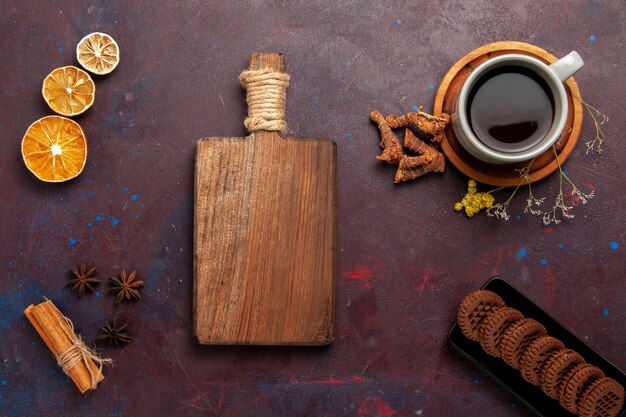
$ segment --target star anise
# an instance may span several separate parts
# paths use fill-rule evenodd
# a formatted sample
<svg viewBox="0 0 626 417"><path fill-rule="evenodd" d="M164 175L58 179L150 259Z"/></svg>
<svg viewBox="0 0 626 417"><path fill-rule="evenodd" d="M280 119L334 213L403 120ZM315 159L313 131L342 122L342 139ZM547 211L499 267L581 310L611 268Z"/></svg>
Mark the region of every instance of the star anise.
<svg viewBox="0 0 626 417"><path fill-rule="evenodd" d="M94 276L96 271L95 267L88 270L86 265L82 264L79 269L75 268L71 269L71 273L75 276L67 282L67 286L71 286L73 290L78 290L79 295L83 295L86 287L92 293L94 289L92 285L96 285L101 281Z"/></svg>
<svg viewBox="0 0 626 417"><path fill-rule="evenodd" d="M117 293L116 300L118 304L124 299L130 300L131 299L139 299L140 297L139 288L144 285L144 281L136 280L136 270L127 275L124 269L122 270L119 277L110 277L112 284L110 291L111 292Z"/></svg>
<svg viewBox="0 0 626 417"><path fill-rule="evenodd" d="M117 316L115 316L102 327L96 339L108 341L109 344L114 344L117 348L119 345L119 343L130 343L132 339L130 335L127 330L128 324L126 323L120 323Z"/></svg>

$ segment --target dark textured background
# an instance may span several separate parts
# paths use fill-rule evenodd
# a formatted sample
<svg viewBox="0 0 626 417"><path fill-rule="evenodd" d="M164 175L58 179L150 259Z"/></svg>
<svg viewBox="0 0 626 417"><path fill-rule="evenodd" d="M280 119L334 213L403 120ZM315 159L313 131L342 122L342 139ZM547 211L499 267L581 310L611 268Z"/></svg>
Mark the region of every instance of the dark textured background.
<svg viewBox="0 0 626 417"><path fill-rule="evenodd" d="M0 179L0 416L334 416L530 416L532 412L447 346L446 337L460 299L495 273L505 277L617 365L624 369L624 271L625 223L624 68L625 10L624 1L342 1L249 2L159 1L2 1L0 8ZM193 342L191 325L193 177L195 143L202 136L243 136L244 94L236 79L251 52L258 49L283 51L293 80L289 90L288 119L294 136L331 137L338 143L340 177L337 258L337 340L328 348L200 347ZM570 177L584 189L595 188L596 198L574 208L576 218L550 228L522 213L525 191L515 198L507 224L481 215L469 220L451 208L464 193L467 179L453 168L398 187L392 184L394 168L377 161L379 131L368 120L369 111L404 112L419 104L431 110L436 88L445 71L461 56L484 43L507 39L531 42L559 56L576 48L587 62L576 77L585 100L603 110L611 119L604 128L608 141L601 156L585 155L583 143L595 133L587 114L580 143L565 166ZM111 75L96 78L97 98L94 107L77 119L89 139L89 159L84 173L65 184L43 184L28 172L20 157L20 141L29 124L50 112L40 94L42 80L53 68L75 63L74 46L85 34L98 30L111 34L121 46L121 63ZM27 305L41 301L43 295L52 298L90 342L103 321L116 312L129 321L135 342L123 349L102 349L116 361L101 389L82 397L63 374L21 312ZM81 262L94 263L104 280L119 268L136 269L146 284L141 301L115 306L104 282L97 293L80 298L64 286L68 268ZM538 184L535 191L552 201L559 183L554 175Z"/></svg>

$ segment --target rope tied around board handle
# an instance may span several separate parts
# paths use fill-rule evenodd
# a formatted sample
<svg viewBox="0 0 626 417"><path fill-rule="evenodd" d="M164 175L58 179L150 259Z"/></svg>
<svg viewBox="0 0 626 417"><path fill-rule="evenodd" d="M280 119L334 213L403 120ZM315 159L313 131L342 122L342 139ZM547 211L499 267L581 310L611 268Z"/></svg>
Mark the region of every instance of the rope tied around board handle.
<svg viewBox="0 0 626 417"><path fill-rule="evenodd" d="M278 131L283 134L287 133L288 129L285 116L286 91L289 84L290 76L283 72L277 71L267 68L263 68L256 70L246 70L241 73L239 77L241 84L246 90L246 99L248 106L248 116L244 121L244 125L250 133L260 130L269 131Z"/></svg>
<svg viewBox="0 0 626 417"><path fill-rule="evenodd" d="M70 370L82 360L89 373L91 382L91 389L95 390L98 384L98 378L102 373L104 364L112 364L113 360L109 358L102 358L86 345L80 336L75 334L73 322L67 317L60 312L56 306L52 305L60 315L59 323L61 325L63 320L68 327L69 331L62 325L61 328L72 344L68 349L56 356L58 366L62 368L65 374L68 374ZM91 359L98 367L97 373L94 373L86 358Z"/></svg>

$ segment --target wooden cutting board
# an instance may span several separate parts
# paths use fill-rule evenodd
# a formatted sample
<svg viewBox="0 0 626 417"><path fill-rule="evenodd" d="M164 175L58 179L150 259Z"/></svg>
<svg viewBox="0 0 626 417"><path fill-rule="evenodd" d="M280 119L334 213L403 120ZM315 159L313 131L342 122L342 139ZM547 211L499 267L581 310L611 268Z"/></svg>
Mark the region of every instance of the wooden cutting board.
<svg viewBox="0 0 626 417"><path fill-rule="evenodd" d="M284 137L277 132L257 131L246 137L216 137L200 139L197 144L195 183L194 282L194 333L200 344L322 345L334 341L335 300L336 144L331 140L325 139ZM249 63L249 69L268 68L285 73L284 58L280 53L252 53Z"/></svg>

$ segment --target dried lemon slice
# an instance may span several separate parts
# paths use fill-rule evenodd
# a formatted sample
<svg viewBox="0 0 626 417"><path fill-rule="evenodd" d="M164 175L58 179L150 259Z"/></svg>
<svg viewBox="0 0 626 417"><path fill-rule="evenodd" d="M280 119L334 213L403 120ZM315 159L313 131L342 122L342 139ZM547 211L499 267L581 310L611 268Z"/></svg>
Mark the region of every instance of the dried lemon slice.
<svg viewBox="0 0 626 417"><path fill-rule="evenodd" d="M76 49L77 59L83 68L95 74L102 75L112 72L118 64L120 59L118 45L112 37L106 34L98 32L94 32L84 37L78 44Z"/></svg>
<svg viewBox="0 0 626 417"><path fill-rule="evenodd" d="M95 99L95 85L88 73L74 66L68 66L54 69L44 80L42 90L42 94L46 102L53 111L64 116L74 116L82 113L92 106Z"/></svg>
<svg viewBox="0 0 626 417"><path fill-rule="evenodd" d="M57 116L46 116L30 125L22 141L22 155L27 168L40 180L48 182L61 182L74 178L80 174L84 168L87 156L87 142L82 129L79 124L68 118Z"/></svg>

